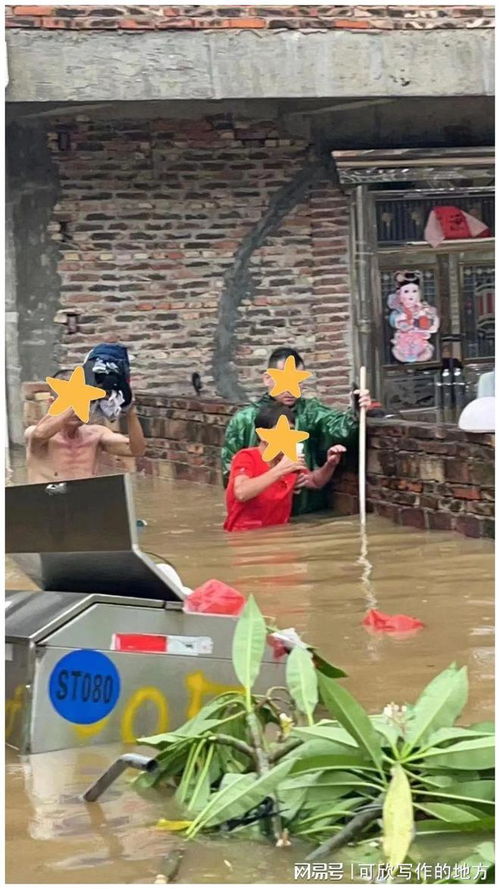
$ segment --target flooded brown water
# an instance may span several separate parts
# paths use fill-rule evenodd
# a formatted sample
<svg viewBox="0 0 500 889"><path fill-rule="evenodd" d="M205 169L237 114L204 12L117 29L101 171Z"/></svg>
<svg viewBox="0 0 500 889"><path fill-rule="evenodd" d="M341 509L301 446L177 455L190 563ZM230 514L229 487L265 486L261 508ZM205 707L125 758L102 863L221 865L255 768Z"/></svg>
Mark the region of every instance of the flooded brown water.
<svg viewBox="0 0 500 889"><path fill-rule="evenodd" d="M328 658L348 672L347 686L372 713L380 710L386 703L412 701L429 680L453 661L468 665L471 693L464 719L467 723L493 717L493 585L494 551L492 542L467 539L448 533L424 533L372 517L368 521L368 558L371 565L370 580L363 580L357 519L316 518L273 529L228 535L221 530L223 511L221 490L187 483L137 478L136 485L136 512L149 523L141 538L143 548L163 556L173 564L187 586L193 587L215 576L247 594L253 593L265 614L274 617L281 628L293 626ZM109 745L21 758L9 750L7 758L7 883L150 883L162 869L166 853L178 840L154 828L158 817L174 817L171 802L155 793L140 798L129 785L130 777L120 779L98 805L84 805L78 796L123 748ZM293 881L293 863L304 859L304 845L280 851L235 839L224 842L205 839L186 848L177 879L181 883L276 883ZM360 625L367 607L416 616L426 627L413 637L402 639L371 635ZM9 561L7 568L7 588L33 587Z"/></svg>

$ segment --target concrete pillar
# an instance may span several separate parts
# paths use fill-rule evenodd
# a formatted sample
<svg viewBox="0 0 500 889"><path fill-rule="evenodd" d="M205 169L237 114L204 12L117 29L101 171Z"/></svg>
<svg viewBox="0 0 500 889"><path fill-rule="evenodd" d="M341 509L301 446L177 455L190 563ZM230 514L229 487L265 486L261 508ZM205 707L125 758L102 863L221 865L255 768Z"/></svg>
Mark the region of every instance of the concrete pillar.
<svg viewBox="0 0 500 889"><path fill-rule="evenodd" d="M6 371L6 395L8 436L6 436L6 448L9 440L15 444L22 444L24 440L22 414L21 381L18 329L18 316L16 276L16 251L14 238L13 217L13 210L11 202L7 202L6 207L5 287L5 349Z"/></svg>

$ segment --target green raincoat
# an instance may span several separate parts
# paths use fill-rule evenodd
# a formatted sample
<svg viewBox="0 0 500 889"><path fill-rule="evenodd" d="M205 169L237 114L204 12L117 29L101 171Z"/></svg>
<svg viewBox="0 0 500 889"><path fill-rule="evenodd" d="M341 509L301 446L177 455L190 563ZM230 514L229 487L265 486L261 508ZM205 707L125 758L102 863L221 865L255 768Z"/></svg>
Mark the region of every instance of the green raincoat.
<svg viewBox="0 0 500 889"><path fill-rule="evenodd" d="M349 452L357 452L358 438L358 419L353 411L343 411L327 407L315 398L299 398L292 409L296 419L296 429L309 433L310 437L304 443L304 457L306 464L311 471L325 464L327 449L335 444L343 444ZM259 441L255 431L255 417L262 406L275 401L267 393L259 401L249 404L235 413L227 425L221 457L224 487L227 486L232 458L240 449L257 446ZM292 514L299 515L328 508L328 486L319 491L305 489L295 496Z"/></svg>

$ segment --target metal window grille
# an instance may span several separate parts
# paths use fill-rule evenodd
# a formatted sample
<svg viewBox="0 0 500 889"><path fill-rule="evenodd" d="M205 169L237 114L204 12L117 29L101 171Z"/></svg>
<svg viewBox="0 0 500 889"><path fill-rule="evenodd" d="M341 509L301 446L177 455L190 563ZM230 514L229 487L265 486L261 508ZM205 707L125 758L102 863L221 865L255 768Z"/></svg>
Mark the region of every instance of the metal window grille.
<svg viewBox="0 0 500 889"><path fill-rule="evenodd" d="M494 269L492 265L487 263L464 265L462 272L463 318L465 358L484 358L493 357L495 353L495 294Z"/></svg>
<svg viewBox="0 0 500 889"><path fill-rule="evenodd" d="M391 198L377 199L375 203L376 215L377 236L379 245L383 246L424 241L424 230L430 213L437 206L453 205L478 218L487 225L493 237L495 228L494 195L455 196L451 194L446 196L419 198Z"/></svg>

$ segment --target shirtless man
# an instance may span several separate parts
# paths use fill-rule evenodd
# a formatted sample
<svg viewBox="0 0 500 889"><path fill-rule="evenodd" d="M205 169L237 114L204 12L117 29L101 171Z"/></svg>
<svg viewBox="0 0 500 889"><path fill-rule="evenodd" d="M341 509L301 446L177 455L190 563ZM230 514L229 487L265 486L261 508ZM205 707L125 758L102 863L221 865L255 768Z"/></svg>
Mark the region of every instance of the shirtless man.
<svg viewBox="0 0 500 889"><path fill-rule="evenodd" d="M25 432L28 478L29 483L47 483L92 477L97 475L99 466L99 457L102 452L112 455L134 457L143 456L145 449L145 438L133 403L126 413L128 428L128 435L119 434L101 425L83 423L70 408L58 416L45 416L34 426L29 427Z"/></svg>

